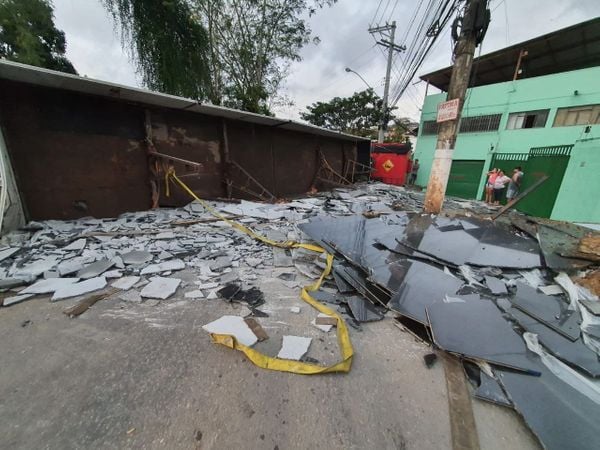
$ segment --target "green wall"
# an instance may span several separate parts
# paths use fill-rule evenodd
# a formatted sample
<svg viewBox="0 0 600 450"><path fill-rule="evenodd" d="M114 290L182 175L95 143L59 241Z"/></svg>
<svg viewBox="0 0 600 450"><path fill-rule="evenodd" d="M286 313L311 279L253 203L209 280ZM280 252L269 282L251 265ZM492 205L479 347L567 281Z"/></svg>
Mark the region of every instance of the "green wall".
<svg viewBox="0 0 600 450"><path fill-rule="evenodd" d="M600 223L600 137L596 138L576 140L563 180L552 214L552 219L584 223Z"/></svg>
<svg viewBox="0 0 600 450"><path fill-rule="evenodd" d="M494 152L503 153L527 153L531 147L540 147L575 144L581 140L592 141L600 136L600 125L592 125L589 133L584 133L585 126L552 127L557 108L595 104L600 104L600 67L585 69L473 88L468 91L462 115L468 117L491 114L502 114L499 130L491 132L459 133L457 140L453 160L485 160L484 168L488 168ZM589 150L584 146L575 146L558 196L551 217L566 220L600 223L600 210L597 200L592 205L572 200L585 195L593 195L586 186L596 186L596 196L600 196L597 183L600 174L597 170L600 163L600 148L596 145L597 151ZM427 96L423 105L419 135L414 156L420 160L421 165L416 184L427 186L437 135L422 135L424 121L435 120L438 104L446 99L446 93ZM536 110L551 109L545 127L527 129L505 130L509 113ZM478 194L481 199L485 177L485 169L482 173ZM585 166L578 167L583 161ZM580 151L583 156L576 156Z"/></svg>

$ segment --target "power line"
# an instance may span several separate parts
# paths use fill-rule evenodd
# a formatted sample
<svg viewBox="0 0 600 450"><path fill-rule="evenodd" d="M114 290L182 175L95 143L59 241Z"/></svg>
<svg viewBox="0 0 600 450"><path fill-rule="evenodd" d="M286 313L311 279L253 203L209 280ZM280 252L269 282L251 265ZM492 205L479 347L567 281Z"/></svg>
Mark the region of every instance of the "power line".
<svg viewBox="0 0 600 450"><path fill-rule="evenodd" d="M370 22L370 25L371 27L374 22L375 24L375 20L377 16L383 0L380 0L374 15Z"/></svg>

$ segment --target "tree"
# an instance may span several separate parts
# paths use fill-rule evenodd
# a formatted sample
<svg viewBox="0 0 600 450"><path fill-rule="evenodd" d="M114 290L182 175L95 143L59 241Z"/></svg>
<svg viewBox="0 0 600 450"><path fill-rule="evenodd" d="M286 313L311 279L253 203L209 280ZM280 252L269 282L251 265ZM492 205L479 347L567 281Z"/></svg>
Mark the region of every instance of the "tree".
<svg viewBox="0 0 600 450"><path fill-rule="evenodd" d="M74 74L76 70L71 63L65 56L66 48L66 41L64 32L56 28L53 21L53 7L49 0L0 0L0 58L5 58L9 60Z"/></svg>
<svg viewBox="0 0 600 450"><path fill-rule="evenodd" d="M409 142L409 136L414 135L413 129L418 126L418 125L409 118L405 117L402 117L393 119L393 125L388 126L388 134L386 140L393 142Z"/></svg>
<svg viewBox="0 0 600 450"><path fill-rule="evenodd" d="M184 0L102 0L121 29L123 46L129 51L143 82L148 88L162 92L198 99L207 98L210 77L207 54L209 42L205 28L196 20L188 3Z"/></svg>
<svg viewBox="0 0 600 450"><path fill-rule="evenodd" d="M317 102L307 107L308 112L301 113L301 118L312 124L338 131L366 137L376 137L377 129L382 117L381 109L382 99L370 88L360 92L355 92L352 96L344 98L336 97L328 102ZM394 119L390 110L389 115L390 120Z"/></svg>
<svg viewBox="0 0 600 450"><path fill-rule="evenodd" d="M332 4L337 0L103 0L123 30L124 41L133 51L134 59L146 85L170 93L210 100L213 104L224 105L258 113L269 114L269 101L276 97L291 63L300 60L300 49L311 41L311 33L306 20L320 8ZM162 55L171 57L174 61L168 64L160 63ZM167 21L157 12L157 8L167 13ZM176 36L171 42L168 36ZM189 28L186 35L185 23Z"/></svg>

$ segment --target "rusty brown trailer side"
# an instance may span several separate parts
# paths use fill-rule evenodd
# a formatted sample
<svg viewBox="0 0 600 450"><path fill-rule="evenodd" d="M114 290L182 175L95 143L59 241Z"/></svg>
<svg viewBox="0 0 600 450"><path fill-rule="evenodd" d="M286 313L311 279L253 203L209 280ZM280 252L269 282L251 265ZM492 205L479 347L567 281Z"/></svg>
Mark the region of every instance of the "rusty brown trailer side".
<svg viewBox="0 0 600 450"><path fill-rule="evenodd" d="M172 188L170 197L165 196L164 180L153 172L155 161L148 155L151 150L178 158L172 165L199 197L210 198L228 196L228 178L233 198L252 198L251 194L237 187L249 183L243 171L229 172L225 160L234 161L264 189L278 198L306 193L315 182L322 155L336 172L342 173L349 161L356 160L357 145L356 141L278 127L270 123L255 123L196 112L186 111L114 98L4 79L0 79L0 121L28 220L69 219L87 216L114 217L124 212L144 210L152 206L152 180L158 187L160 206L180 206L189 202L189 197L176 188ZM202 165L186 164L180 160L195 162ZM317 188L331 188L321 184L317 181Z"/></svg>

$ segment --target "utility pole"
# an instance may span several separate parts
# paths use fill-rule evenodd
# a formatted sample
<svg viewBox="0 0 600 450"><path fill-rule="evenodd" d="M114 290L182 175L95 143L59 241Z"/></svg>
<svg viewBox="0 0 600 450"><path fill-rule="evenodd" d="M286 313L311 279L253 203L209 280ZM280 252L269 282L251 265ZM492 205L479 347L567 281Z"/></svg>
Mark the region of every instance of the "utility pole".
<svg viewBox="0 0 600 450"><path fill-rule="evenodd" d="M390 79L394 51L400 52L406 50L406 46L399 46L394 44L396 26L396 22L394 20L392 23L377 27L369 28L369 34L379 33L388 38L377 41L378 44L388 48L388 52L386 72L382 105L382 116L378 131L378 142L383 144L385 130L387 126L388 110L388 103ZM384 35L387 31L389 35Z"/></svg>
<svg viewBox="0 0 600 450"><path fill-rule="evenodd" d="M457 132L465 96L469 83L475 48L482 40L489 22L489 13L486 0L466 0L466 4L461 29L454 52L455 60L453 68L446 101L438 106L438 134L436 147L425 198L424 211L428 213L440 213L444 199L449 176L456 139ZM441 117L440 109L444 109L447 105L450 119Z"/></svg>

